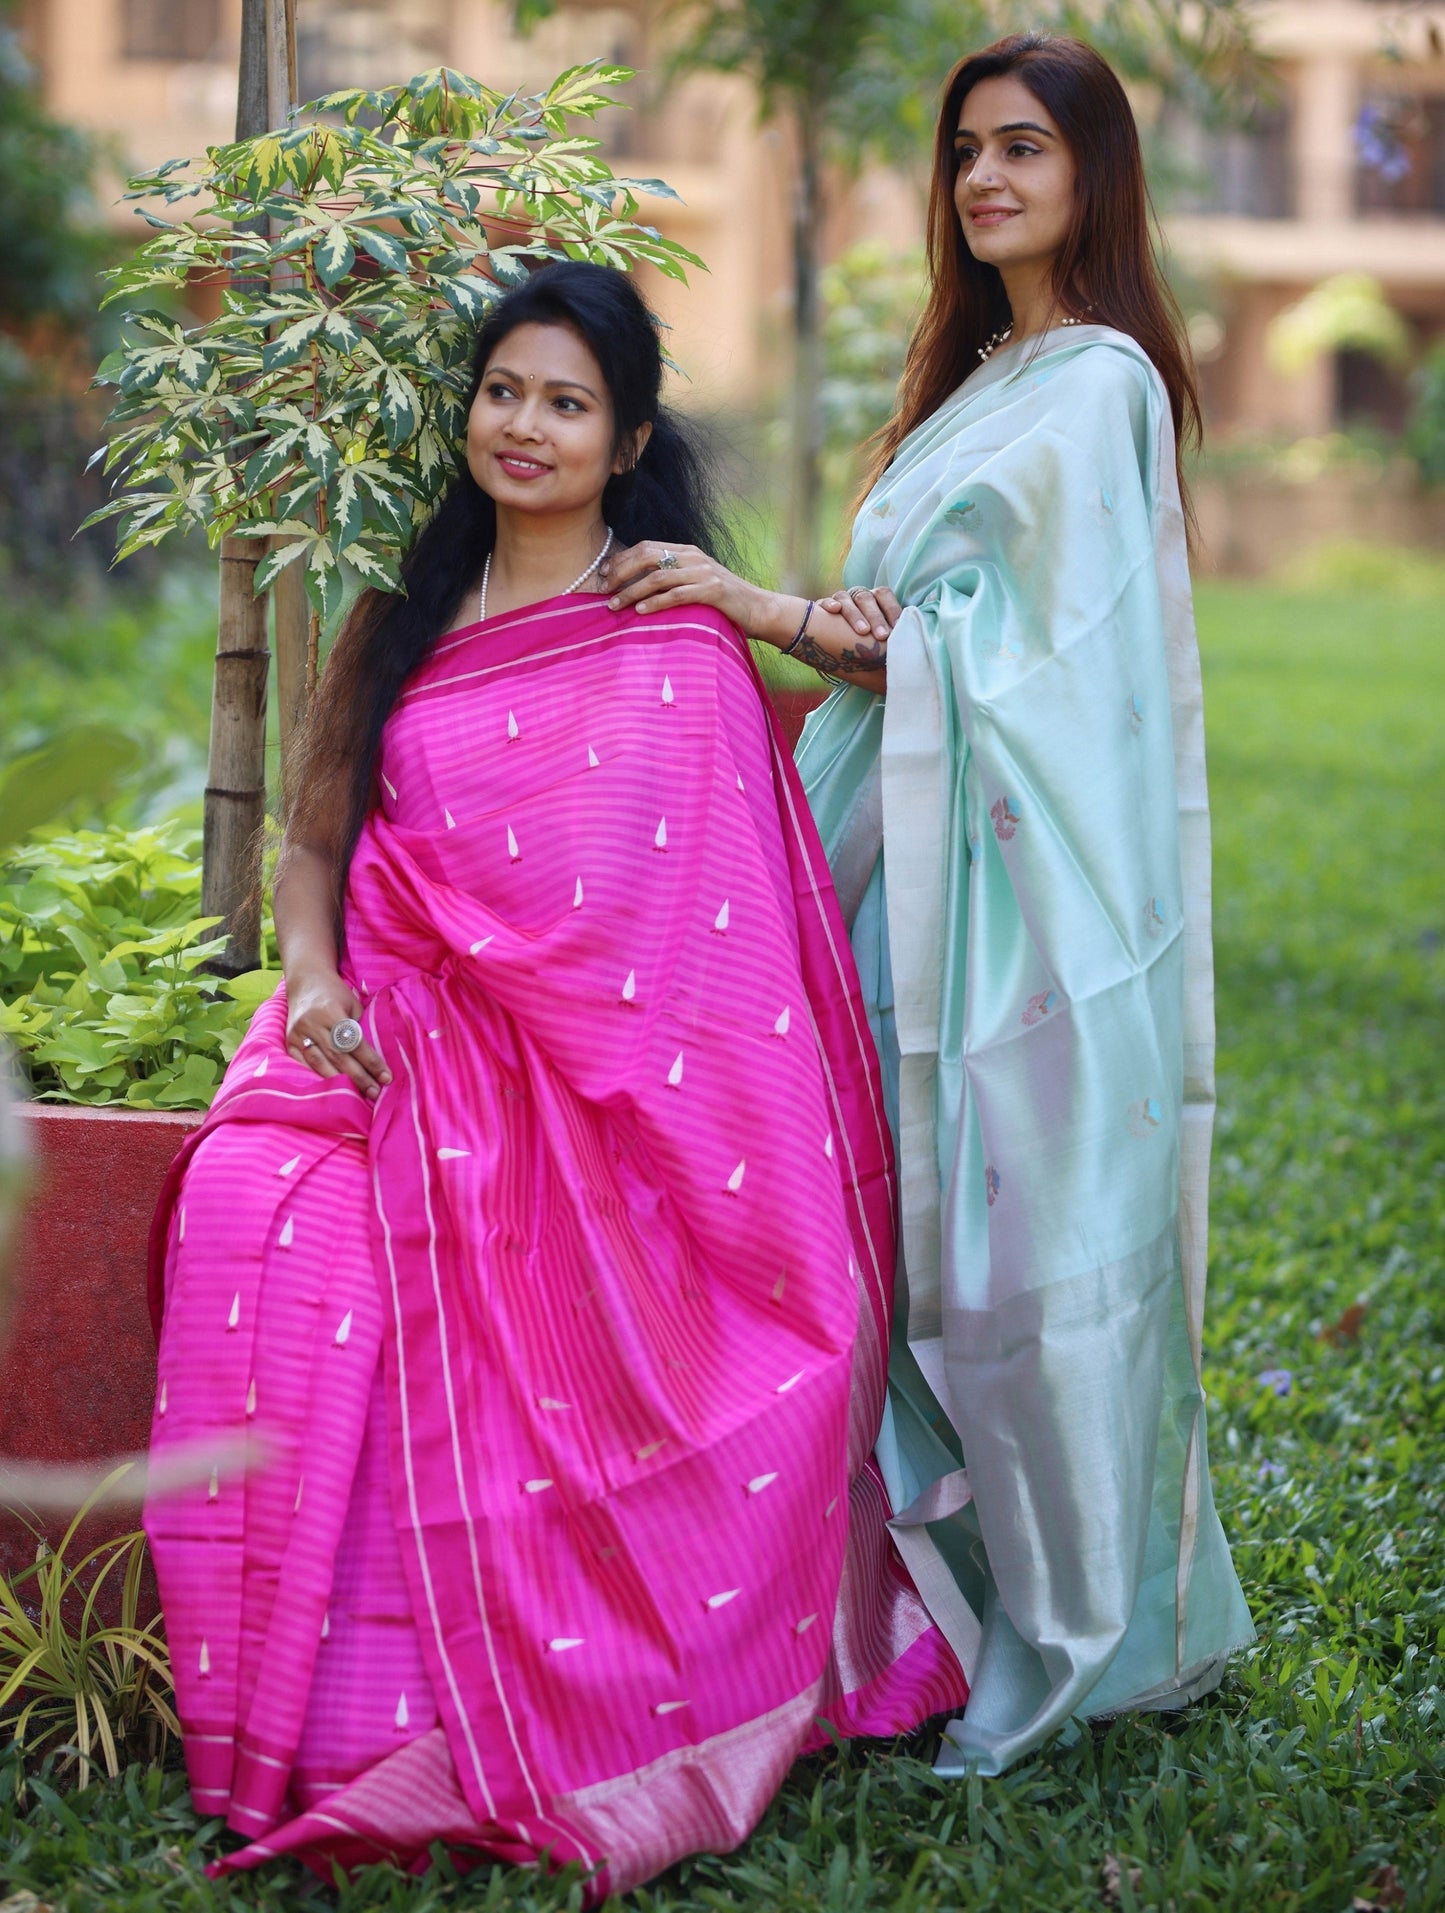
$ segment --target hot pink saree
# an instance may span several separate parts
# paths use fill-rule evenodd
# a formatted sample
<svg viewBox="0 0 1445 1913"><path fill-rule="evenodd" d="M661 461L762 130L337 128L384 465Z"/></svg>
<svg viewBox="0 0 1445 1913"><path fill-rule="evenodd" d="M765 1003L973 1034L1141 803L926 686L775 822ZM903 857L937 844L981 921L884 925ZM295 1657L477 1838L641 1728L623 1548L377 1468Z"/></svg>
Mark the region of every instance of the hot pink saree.
<svg viewBox="0 0 1445 1913"><path fill-rule="evenodd" d="M260 1011L208 1119L177 1164L157 1218L153 1267L163 1313L154 1448L255 1435L263 1461L148 1507L196 1805L250 1837L223 1869L293 1852L314 1863L425 1862L428 1845L594 1869L594 1893L626 1889L691 1851L730 1848L747 1834L822 1717L839 1733L893 1733L965 1698L963 1677L892 1552L884 1487L869 1455L882 1412L894 1252L891 1167L879 1082L845 933L798 782L739 635L713 611L616 616L598 599L565 597L450 635L406 688L383 740L380 793L349 872L346 967L394 1080L375 1105L288 1059L281 1000Z"/></svg>

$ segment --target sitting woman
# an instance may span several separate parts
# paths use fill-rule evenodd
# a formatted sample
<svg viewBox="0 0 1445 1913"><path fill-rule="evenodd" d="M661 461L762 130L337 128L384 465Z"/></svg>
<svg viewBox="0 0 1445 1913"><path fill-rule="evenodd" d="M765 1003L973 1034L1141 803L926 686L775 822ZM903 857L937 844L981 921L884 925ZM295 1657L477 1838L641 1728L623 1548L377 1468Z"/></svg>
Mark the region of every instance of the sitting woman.
<svg viewBox="0 0 1445 1913"><path fill-rule="evenodd" d="M423 1864L430 1844L593 1869L596 1891L624 1889L692 1850L729 1848L747 1833L823 1715L838 1732L894 1732L966 1697L960 1669L892 1551L882 1477L869 1459L883 1407L893 1258L891 1161L879 1081L848 942L802 793L738 632L720 613L616 614L589 586L614 539L719 547L697 457L659 402L662 368L655 323L626 277L588 264L554 264L500 301L478 339L465 468L406 562L406 595L369 594L351 617L324 675L275 894L286 986L258 1014L207 1120L182 1154L157 1217L153 1262L162 1327L154 1450L254 1436L257 1462L148 1507L196 1806L250 1837L221 1870L295 1852L322 1870L387 1857Z"/></svg>

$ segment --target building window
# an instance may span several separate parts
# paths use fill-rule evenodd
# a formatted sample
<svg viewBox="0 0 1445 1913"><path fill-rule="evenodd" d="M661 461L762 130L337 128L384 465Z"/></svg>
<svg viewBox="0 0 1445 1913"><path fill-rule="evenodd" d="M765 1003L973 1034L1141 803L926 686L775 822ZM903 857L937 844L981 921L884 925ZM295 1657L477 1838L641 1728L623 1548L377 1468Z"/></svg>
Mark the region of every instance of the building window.
<svg viewBox="0 0 1445 1913"><path fill-rule="evenodd" d="M221 36L220 0L121 0L121 48L124 59L204 62L215 55Z"/></svg>
<svg viewBox="0 0 1445 1913"><path fill-rule="evenodd" d="M418 72L440 63L445 43L445 14L440 0L307 0L297 9L298 94L303 102L349 87L382 87L406 81Z"/></svg>
<svg viewBox="0 0 1445 1913"><path fill-rule="evenodd" d="M1360 214L1379 216L1445 216L1445 96L1392 96L1366 99L1356 124L1356 201Z"/></svg>
<svg viewBox="0 0 1445 1913"><path fill-rule="evenodd" d="M1161 127L1165 149L1180 184L1169 196L1171 210L1183 213L1267 219L1291 218L1295 211L1295 185L1292 140L1292 116L1287 102L1278 101L1256 104L1243 124L1226 128L1206 127L1170 112Z"/></svg>

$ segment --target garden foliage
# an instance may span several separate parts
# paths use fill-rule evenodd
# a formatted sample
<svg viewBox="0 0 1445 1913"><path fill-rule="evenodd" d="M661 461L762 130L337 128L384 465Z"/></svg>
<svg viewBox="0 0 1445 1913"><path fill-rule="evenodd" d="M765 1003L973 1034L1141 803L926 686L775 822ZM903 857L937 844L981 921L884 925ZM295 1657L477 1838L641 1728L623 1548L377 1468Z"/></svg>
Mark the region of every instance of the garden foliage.
<svg viewBox="0 0 1445 1913"><path fill-rule="evenodd" d="M180 220L142 212L157 234L112 274L108 300L128 315L127 341L103 361L98 378L118 389L104 458L122 490L91 519L119 516L121 557L186 530L272 538L256 578L260 591L286 566L301 563L312 605L325 618L340 608L348 572L373 586L397 587L400 556L455 472L475 326L498 295L546 257L586 258L622 268L644 262L677 279L700 260L638 219L640 193L674 196L662 182L618 179L598 154L598 142L568 129L616 102L605 87L632 78L629 69L593 62L564 72L540 98L507 97L444 67L381 91L339 91L308 107L289 130L210 149L203 164L177 159L134 181L130 197L192 210ZM147 307L156 295L204 282L225 284L220 315L192 327Z"/></svg>
<svg viewBox="0 0 1445 1913"><path fill-rule="evenodd" d="M128 1462L112 1472L71 1522L57 1548L40 1547L35 1563L10 1580L0 1574L0 1714L12 1746L29 1761L51 1751L59 1755L62 1769L74 1764L81 1787L89 1784L93 1762L114 1780L134 1757L157 1758L180 1729L174 1710L169 1656L159 1617L139 1623L146 1545L141 1531L116 1537L76 1556L76 1536L94 1501L135 1465ZM104 1624L96 1611L117 1579L120 1587L118 1620Z"/></svg>
<svg viewBox="0 0 1445 1913"><path fill-rule="evenodd" d="M200 915L200 871L195 833L173 824L130 831L116 827L45 836L0 854L0 1034L19 1051L38 1099L168 1109L207 1107L256 1006L281 978L275 967L223 982L202 968L225 944L209 934L219 920Z"/></svg>

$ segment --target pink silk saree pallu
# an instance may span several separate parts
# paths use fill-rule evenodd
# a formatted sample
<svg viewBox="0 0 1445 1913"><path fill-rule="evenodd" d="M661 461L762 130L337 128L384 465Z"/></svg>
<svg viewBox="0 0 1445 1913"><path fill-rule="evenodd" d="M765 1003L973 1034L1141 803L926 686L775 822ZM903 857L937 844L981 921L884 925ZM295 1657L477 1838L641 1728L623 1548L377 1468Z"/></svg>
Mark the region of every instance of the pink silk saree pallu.
<svg viewBox="0 0 1445 1913"><path fill-rule="evenodd" d="M293 1853L325 1872L385 1857L424 1867L429 1847L589 1869L596 1896L643 1881L689 1851L729 1849L747 1834L799 1753L837 1733L895 1733L965 1699L963 1676L900 1566L885 1528L891 1510L870 1453L882 1413L894 1252L892 1171L880 1089L844 928L794 770L738 634L711 610L642 618L569 596L449 636L408 686L383 739L379 793L347 882L347 973L395 1079L373 1108L343 1079L322 1080L286 1055L282 999L264 1005L162 1199L152 1248L162 1335L153 1448L253 1437L260 1458L243 1478L222 1473L148 1507L196 1806L249 1838L219 1871Z"/></svg>

